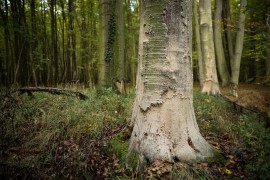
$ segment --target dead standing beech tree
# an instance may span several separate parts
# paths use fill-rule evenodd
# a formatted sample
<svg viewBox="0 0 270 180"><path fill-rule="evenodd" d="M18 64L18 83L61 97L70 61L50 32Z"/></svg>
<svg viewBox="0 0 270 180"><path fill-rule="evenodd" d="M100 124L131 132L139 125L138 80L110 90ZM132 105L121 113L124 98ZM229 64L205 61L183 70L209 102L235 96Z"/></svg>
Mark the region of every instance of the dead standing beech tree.
<svg viewBox="0 0 270 180"><path fill-rule="evenodd" d="M192 38L192 21L192 0L141 0L140 29L139 52L139 63L136 90L136 95L132 118L134 124L134 128L132 133L129 151L136 150L139 154L142 160L147 160L152 161L158 159L171 161L180 160L200 160L213 155L211 146L205 140L201 135L195 117L193 103L192 86L193 82L192 73L191 46Z"/></svg>

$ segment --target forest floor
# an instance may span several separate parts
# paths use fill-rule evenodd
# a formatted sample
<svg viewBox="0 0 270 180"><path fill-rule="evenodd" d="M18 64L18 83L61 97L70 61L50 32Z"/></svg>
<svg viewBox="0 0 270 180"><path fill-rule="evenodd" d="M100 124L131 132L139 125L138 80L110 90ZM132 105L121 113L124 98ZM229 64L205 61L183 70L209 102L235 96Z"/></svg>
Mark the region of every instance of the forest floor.
<svg viewBox="0 0 270 180"><path fill-rule="evenodd" d="M230 87L220 87L222 95L223 96L227 99L232 102L234 102L240 106L247 109L256 111L262 113L266 113L270 112L270 86L265 85L256 83L250 84L252 83L241 83L238 87L238 96L237 98L232 95ZM199 88L199 84L195 82L194 87L194 88L198 90Z"/></svg>
<svg viewBox="0 0 270 180"><path fill-rule="evenodd" d="M238 88L238 98L233 97L230 92L230 88L226 87L227 88L221 88L221 91L224 96L242 106L256 111L266 113L270 112L270 87L265 85L259 84L247 84L242 83Z"/></svg>
<svg viewBox="0 0 270 180"><path fill-rule="evenodd" d="M200 93L198 85L194 85L194 104L196 116L201 132L205 138L214 148L216 152L216 156L199 163L189 163L181 162L173 163L158 161L148 164L143 169L137 169L138 157L135 152L126 158L130 135L132 127L127 126L130 119L132 102L134 98L134 92L122 97L111 88L101 90L72 87L68 90L78 91L88 96L88 100L81 100L77 97L60 95L53 95L42 92L36 92L33 97L26 94L0 92L0 99L0 179L270 179L270 138L269 113L270 87L253 84L241 84L238 89L239 98L232 97L228 88L221 89L223 96L215 97Z"/></svg>

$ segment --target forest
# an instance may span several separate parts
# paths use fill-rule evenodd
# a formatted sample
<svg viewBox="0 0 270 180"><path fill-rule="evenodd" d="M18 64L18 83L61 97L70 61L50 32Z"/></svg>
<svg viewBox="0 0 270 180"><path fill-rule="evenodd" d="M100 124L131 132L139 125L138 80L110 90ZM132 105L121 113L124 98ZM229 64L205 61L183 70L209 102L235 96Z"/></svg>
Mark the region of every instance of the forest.
<svg viewBox="0 0 270 180"><path fill-rule="evenodd" d="M0 0L0 179L270 179L270 1L266 0Z"/></svg>

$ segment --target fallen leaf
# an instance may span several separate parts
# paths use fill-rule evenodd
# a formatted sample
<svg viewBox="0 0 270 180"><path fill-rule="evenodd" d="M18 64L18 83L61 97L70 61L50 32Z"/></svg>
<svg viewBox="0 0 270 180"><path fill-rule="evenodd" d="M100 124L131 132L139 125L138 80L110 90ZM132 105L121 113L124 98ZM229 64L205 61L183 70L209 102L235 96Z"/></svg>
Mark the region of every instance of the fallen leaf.
<svg viewBox="0 0 270 180"><path fill-rule="evenodd" d="M227 175L231 175L232 173L232 171L228 169L226 169L225 172Z"/></svg>

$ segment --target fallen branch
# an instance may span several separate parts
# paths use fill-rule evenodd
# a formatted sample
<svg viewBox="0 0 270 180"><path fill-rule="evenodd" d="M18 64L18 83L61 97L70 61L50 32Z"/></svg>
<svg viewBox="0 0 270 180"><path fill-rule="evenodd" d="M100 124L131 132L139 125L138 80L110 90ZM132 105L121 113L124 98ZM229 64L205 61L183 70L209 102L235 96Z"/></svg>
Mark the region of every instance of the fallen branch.
<svg viewBox="0 0 270 180"><path fill-rule="evenodd" d="M82 100L90 99L85 95L79 92L76 92L69 90L60 89L48 87L23 87L18 90L21 94L26 93L30 96L33 96L32 92L46 92L52 94L56 94L58 95L63 94L67 96L76 96L80 98Z"/></svg>

